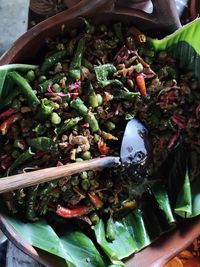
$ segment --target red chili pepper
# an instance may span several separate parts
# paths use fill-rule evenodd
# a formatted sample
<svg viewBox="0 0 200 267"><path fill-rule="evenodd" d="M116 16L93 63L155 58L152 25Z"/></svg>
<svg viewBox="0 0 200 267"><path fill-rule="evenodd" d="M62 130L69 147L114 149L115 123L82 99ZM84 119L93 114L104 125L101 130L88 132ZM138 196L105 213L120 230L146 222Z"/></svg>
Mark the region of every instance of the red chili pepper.
<svg viewBox="0 0 200 267"><path fill-rule="evenodd" d="M0 119L4 119L8 117L17 112L15 109L11 108L9 108L9 109L5 111L0 114Z"/></svg>
<svg viewBox="0 0 200 267"><path fill-rule="evenodd" d="M7 132L10 126L21 118L21 113L15 113L15 114L6 119L3 123L0 124L0 133L3 135L5 135Z"/></svg>
<svg viewBox="0 0 200 267"><path fill-rule="evenodd" d="M89 207L85 206L84 206L77 208L71 209L63 207L60 205L58 205L56 211L57 215L58 215L64 218L74 218L82 216L89 213L90 211Z"/></svg>
<svg viewBox="0 0 200 267"><path fill-rule="evenodd" d="M90 200L92 203L96 208L97 209L101 208L102 207L104 203L102 201L96 194L92 193L88 193L88 195L90 199Z"/></svg>
<svg viewBox="0 0 200 267"><path fill-rule="evenodd" d="M140 92L142 96L146 96L147 94L145 80L143 75L141 74L140 74L136 76L136 82Z"/></svg>
<svg viewBox="0 0 200 267"><path fill-rule="evenodd" d="M102 155L106 155L107 156L109 152L109 147L107 147L106 143L102 140L104 139L100 139L98 143L98 148L100 152Z"/></svg>

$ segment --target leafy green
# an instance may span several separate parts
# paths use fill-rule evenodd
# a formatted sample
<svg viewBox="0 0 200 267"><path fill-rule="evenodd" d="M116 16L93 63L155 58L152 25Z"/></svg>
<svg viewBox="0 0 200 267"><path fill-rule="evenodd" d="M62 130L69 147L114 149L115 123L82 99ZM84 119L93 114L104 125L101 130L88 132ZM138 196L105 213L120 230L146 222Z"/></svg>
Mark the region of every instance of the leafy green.
<svg viewBox="0 0 200 267"><path fill-rule="evenodd" d="M37 222L33 223L24 223L16 219L11 218L6 216L7 221L14 227L16 231L32 245L36 247L51 253L52 254L64 258L69 266L86 267L90 267L95 266L104 267L105 263L91 240L84 234L80 232L66 232L60 236L53 229L45 220L41 220Z"/></svg>
<svg viewBox="0 0 200 267"><path fill-rule="evenodd" d="M0 100L1 98L3 89L5 85L6 78L9 71L14 70L22 70L22 71L26 70L30 70L30 69L32 70L37 68L39 66L35 65L21 64L9 64L11 65L6 65L0 66Z"/></svg>
<svg viewBox="0 0 200 267"><path fill-rule="evenodd" d="M192 213L192 204L191 189L188 170L187 168L184 181L182 185L181 186L180 191L177 197L175 208L175 212L180 215L180 216L185 217L185 214L188 214L186 215L187 217L190 216Z"/></svg>

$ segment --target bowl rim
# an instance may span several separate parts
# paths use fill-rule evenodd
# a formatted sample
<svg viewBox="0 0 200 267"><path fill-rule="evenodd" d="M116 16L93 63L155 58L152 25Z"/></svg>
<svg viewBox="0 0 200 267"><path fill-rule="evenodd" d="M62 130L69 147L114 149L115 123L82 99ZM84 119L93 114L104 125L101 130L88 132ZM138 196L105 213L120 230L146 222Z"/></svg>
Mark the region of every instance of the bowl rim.
<svg viewBox="0 0 200 267"><path fill-rule="evenodd" d="M185 222L178 228L169 233L166 233L153 243L149 246L145 248L141 251L133 255L126 260L127 267L135 266L136 267L160 267L167 262L176 255L182 250L186 248L193 240L199 236L200 222L200 216L193 219L189 219ZM41 36L46 32L51 29L52 25L54 25L54 29L57 29L66 24L66 22L72 21L78 17L88 13L88 10L82 10L75 7L74 10L69 9L62 12L38 24L29 30L18 39L16 41L0 58L0 65L14 63L16 59L21 57L19 56L23 54L23 51L29 43ZM51 266L40 255L37 249L33 247L15 231L13 227L7 222L4 216L0 213L0 228L11 241L21 250L33 258L37 261L47 266ZM147 263L144 263L148 257L150 255L151 261ZM160 248L160 253L155 252L156 246ZM166 253L168 249L171 253Z"/></svg>

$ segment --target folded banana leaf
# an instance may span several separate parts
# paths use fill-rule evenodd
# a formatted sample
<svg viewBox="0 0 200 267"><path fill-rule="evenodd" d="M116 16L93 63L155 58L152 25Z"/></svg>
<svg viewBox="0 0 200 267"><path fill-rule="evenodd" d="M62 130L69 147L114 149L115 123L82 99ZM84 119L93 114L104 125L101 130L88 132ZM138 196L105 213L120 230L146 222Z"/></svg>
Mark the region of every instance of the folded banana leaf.
<svg viewBox="0 0 200 267"><path fill-rule="evenodd" d="M67 266L73 267L86 266L110 266L114 267L125 266L121 260L149 245L163 233L172 229L176 224L176 219L182 217L186 218L190 217L194 217L200 214L200 176L196 177L191 182L188 170L189 169L187 157L184 157L183 148L178 148L174 153L170 168L168 183L166 187L158 183L151 187L142 200L141 206L122 219L114 222L115 232L115 238L112 242L106 238L106 222L101 221L92 228L90 237L79 231L73 231L67 230L61 233L55 229L44 220L34 223L25 223L13 218L7 217L7 219L19 234L34 246L64 259ZM167 50L176 58L181 68L190 68L198 78L198 70L200 67L200 44L199 40L200 32L200 19L197 19L177 31L171 35L161 40L148 39L156 51ZM0 99L7 95L8 89L6 83L6 74L8 70L0 68Z"/></svg>

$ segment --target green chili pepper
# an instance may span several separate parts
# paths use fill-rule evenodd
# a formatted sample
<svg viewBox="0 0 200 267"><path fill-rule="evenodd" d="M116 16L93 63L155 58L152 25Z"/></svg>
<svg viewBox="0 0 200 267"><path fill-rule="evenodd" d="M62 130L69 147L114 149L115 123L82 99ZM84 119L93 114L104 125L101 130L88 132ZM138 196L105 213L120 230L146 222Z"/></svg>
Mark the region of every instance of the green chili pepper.
<svg viewBox="0 0 200 267"><path fill-rule="evenodd" d="M45 152L50 152L55 155L59 153L58 148L58 144L52 140L52 139L48 137L42 136L43 137L39 137L29 140L30 144L30 146L31 146L36 149L38 150L47 151Z"/></svg>
<svg viewBox="0 0 200 267"><path fill-rule="evenodd" d="M54 84L59 82L65 75L64 73L59 73L55 75L54 76L47 80L46 80L40 84L39 85L40 92L43 93L47 92L48 87L50 84Z"/></svg>
<svg viewBox="0 0 200 267"><path fill-rule="evenodd" d="M108 80L108 76L109 76L117 72L117 70L113 64L103 64L105 65L101 65L94 68L98 82L99 82L100 87L104 88L104 87L108 86L113 85L121 87L123 86L122 82L116 79Z"/></svg>
<svg viewBox="0 0 200 267"><path fill-rule="evenodd" d="M75 118L69 119L64 122L60 127L56 127L54 131L57 134L61 134L65 132L69 129L73 127L78 124L78 122L82 120L82 117L77 117Z"/></svg>
<svg viewBox="0 0 200 267"><path fill-rule="evenodd" d="M55 107L55 106L54 102L51 101L46 99L42 99L42 102L34 118L35 120L44 121L51 115Z"/></svg>
<svg viewBox="0 0 200 267"><path fill-rule="evenodd" d="M68 50L60 50L62 51L58 51L53 54L45 59L43 63L40 68L40 72L43 73L50 69L52 67L58 62L62 59L68 54L67 51Z"/></svg>
<svg viewBox="0 0 200 267"><path fill-rule="evenodd" d="M110 217L107 222L106 233L106 238L110 241L111 241L115 240L116 236L116 231L113 219L114 218Z"/></svg>
<svg viewBox="0 0 200 267"><path fill-rule="evenodd" d="M53 154L58 154L58 144L51 139L52 138L44 137L39 137L35 138L28 140L28 142L30 146L38 151L42 151L51 152Z"/></svg>
<svg viewBox="0 0 200 267"><path fill-rule="evenodd" d="M114 98L118 100L130 100L134 99L139 96L140 96L140 93L138 92L131 92L127 90L119 89L117 89L113 91L114 95Z"/></svg>
<svg viewBox="0 0 200 267"><path fill-rule="evenodd" d="M9 171L9 175L10 174L18 167L29 159L33 157L32 156L36 153L33 153L31 150L31 148L29 148L20 155L19 156L12 164L10 167L8 173Z"/></svg>
<svg viewBox="0 0 200 267"><path fill-rule="evenodd" d="M26 215L27 219L31 221L35 221L39 219L36 216L36 208L35 204L37 196L39 185L37 185L35 186L29 187L27 192L26 201Z"/></svg>
<svg viewBox="0 0 200 267"><path fill-rule="evenodd" d="M85 119L89 124L93 132L95 132L99 130L99 126L97 121L94 115L93 114L88 112L88 109L80 98L75 99L77 100L72 100L70 103L71 107L75 109L76 111L80 113L80 115L84 117Z"/></svg>
<svg viewBox="0 0 200 267"><path fill-rule="evenodd" d="M23 77L18 73L14 71L8 73L9 77L19 86L19 90L23 93L26 98L27 101L30 107L35 108L39 103L40 105L40 101L37 97L30 85L24 77Z"/></svg>
<svg viewBox="0 0 200 267"><path fill-rule="evenodd" d="M99 106L98 101L97 94L96 94L94 89L91 83L92 82L87 82L86 87L88 99L89 105L90 107L95 108Z"/></svg>
<svg viewBox="0 0 200 267"><path fill-rule="evenodd" d="M83 38L79 40L77 47L72 60L69 69L69 73L70 77L76 79L80 79L81 77L81 73L80 69L82 61L83 54L85 47L85 39Z"/></svg>
<svg viewBox="0 0 200 267"><path fill-rule="evenodd" d="M119 21L119 23L115 23L113 27L114 27L114 31L116 36L117 36L122 43L124 40L123 34L122 31L122 25Z"/></svg>

